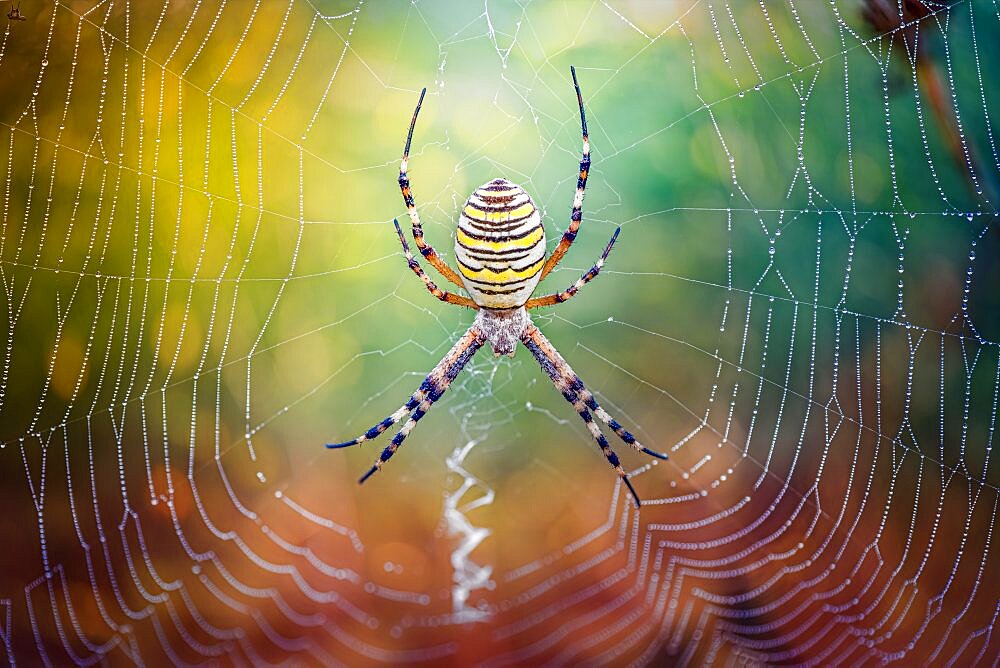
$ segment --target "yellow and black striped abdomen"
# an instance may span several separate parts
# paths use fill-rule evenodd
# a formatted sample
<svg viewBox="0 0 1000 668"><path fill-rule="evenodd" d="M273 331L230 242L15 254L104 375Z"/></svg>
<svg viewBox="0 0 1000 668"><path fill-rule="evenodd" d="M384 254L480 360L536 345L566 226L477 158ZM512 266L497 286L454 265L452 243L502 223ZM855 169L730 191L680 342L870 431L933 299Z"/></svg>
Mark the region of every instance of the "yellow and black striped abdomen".
<svg viewBox="0 0 1000 668"><path fill-rule="evenodd" d="M464 283L473 300L482 307L502 309L521 306L527 301L540 279L540 274L545 258L545 239L539 213L528 194L520 187L504 179L496 179L477 188L467 201L459 218L455 250Z"/></svg>

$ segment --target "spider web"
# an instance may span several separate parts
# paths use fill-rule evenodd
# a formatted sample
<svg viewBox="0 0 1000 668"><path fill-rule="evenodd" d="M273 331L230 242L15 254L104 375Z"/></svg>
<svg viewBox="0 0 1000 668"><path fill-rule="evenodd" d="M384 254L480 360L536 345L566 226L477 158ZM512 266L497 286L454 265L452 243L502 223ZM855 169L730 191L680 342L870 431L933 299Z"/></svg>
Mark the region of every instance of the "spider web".
<svg viewBox="0 0 1000 668"><path fill-rule="evenodd" d="M1 533L13 548L0 558L0 649L10 662L275 663L293 657L317 662L648 663L774 662L994 664L1000 654L994 530L998 499L993 449L1000 387L996 200L1000 166L994 135L1000 6L993 0L938 3L878 37L864 27L854 1L501 4L170 1L159 7L109 0L22 6L27 22L9 22L0 42L3 355L0 395ZM577 65L591 123L594 163L580 238L545 290L563 288L589 267L617 224L622 236L603 273L571 302L533 317L611 413L671 460L657 464L621 452L645 505L638 514L575 415L523 351L513 360L476 357L385 470L360 489L354 481L376 455L372 447L328 453L321 444L358 434L399 405L472 320L468 312L435 303L405 268L389 222L404 211L394 181L403 134L420 86L431 88L414 142L411 175L428 238L449 259L456 212L474 186L501 174L527 188L541 208L551 244L567 223L581 142L568 65Z"/></svg>

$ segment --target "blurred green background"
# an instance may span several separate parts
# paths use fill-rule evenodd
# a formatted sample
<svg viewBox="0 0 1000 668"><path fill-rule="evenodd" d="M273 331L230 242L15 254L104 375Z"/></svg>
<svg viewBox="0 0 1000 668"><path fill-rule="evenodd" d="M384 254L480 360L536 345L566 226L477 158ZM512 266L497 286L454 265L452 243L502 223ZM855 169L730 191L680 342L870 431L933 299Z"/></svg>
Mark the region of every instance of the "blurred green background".
<svg viewBox="0 0 1000 668"><path fill-rule="evenodd" d="M736 600L808 599L786 579L768 593L738 598L776 573L760 555L775 549L808 571L842 560L873 578L856 597L872 596L889 570L866 557L873 544L919 581L912 594L924 603L944 587L942 619L973 600L952 648L987 621L998 590L981 581L996 497L996 465L990 462L998 349L996 197L1000 164L994 142L998 16L986 2L907 4L904 22L879 39L862 17L863 2L605 3L288 2L38 3L25 1L0 46L0 173L4 177L0 256L5 350L0 424L3 512L0 530L17 548L1 558L0 596L12 599L14 656L87 644L63 638L57 619L71 607L99 651L193 660L209 653L150 622L184 593L190 629L245 627L243 640L218 643L245 658L352 657L328 623L383 647L426 648L422 628L454 656L470 658L529 646L532 636L502 631L547 596L557 603L599 584L597 593L538 621L536 633L591 614L615 595L696 546L737 562L727 574L672 591L673 607L706 606L705 589ZM456 214L475 186L502 175L526 188L542 211L550 249L568 223L581 147L569 66L575 64L587 109L593 160L580 236L540 291L562 290L593 264L617 225L622 234L602 274L569 303L532 316L602 403L647 445L673 457L634 476L647 506L636 520L585 427L524 351L512 360L478 356L383 471L361 488L354 483L384 444L329 453L322 444L353 437L398 407L471 322L472 312L436 302L406 268L391 221L406 214L396 184L399 157L419 90L428 87L411 153L410 176L428 240L451 262ZM489 529L462 568L489 568L488 585L474 587L466 605L455 604L456 501L471 526ZM900 632L854 657L906 647L926 658L938 642L917 614L892 608ZM683 643L709 653L687 625L657 637L663 610L648 603L649 636L624 648L671 652ZM235 584L232 578L284 596L307 622ZM59 591L23 588L57 565L65 574ZM634 556L665 536L660 561L636 571ZM143 617L106 611L99 602L112 591ZM274 642L250 610L302 644ZM800 637L785 641L800 660L821 651ZM478 626L448 616L468 607L489 613ZM424 603L400 602L376 587L427 595ZM570 568L603 549L611 550L600 568ZM588 627L582 623L555 646L575 649ZM628 471L648 463L621 446ZM966 520L939 527L936 517L951 510ZM248 606L225 605L213 586Z"/></svg>

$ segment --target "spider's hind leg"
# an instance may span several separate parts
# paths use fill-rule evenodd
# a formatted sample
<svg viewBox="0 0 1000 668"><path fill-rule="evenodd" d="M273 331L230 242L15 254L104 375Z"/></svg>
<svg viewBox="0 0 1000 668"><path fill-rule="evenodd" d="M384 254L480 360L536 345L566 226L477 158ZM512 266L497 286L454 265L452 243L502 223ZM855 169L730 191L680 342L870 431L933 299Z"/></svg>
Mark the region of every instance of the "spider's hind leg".
<svg viewBox="0 0 1000 668"><path fill-rule="evenodd" d="M340 444L328 444L327 448L340 448L355 445L378 436L412 410L410 416L400 429L372 467L358 482L364 482L390 459L416 424L443 394L468 362L483 344L484 340L476 328L472 327L458 340L452 348L427 376L419 388L401 408L357 438Z"/></svg>
<svg viewBox="0 0 1000 668"><path fill-rule="evenodd" d="M418 406L427 394L429 382L425 379L418 390L411 395L410 399L396 411L370 428L361 435L348 441L337 443L326 444L326 448L333 449L350 447L378 437L391 426L396 423Z"/></svg>
<svg viewBox="0 0 1000 668"><path fill-rule="evenodd" d="M568 380L583 402L592 410L594 414L612 429L622 441L638 451L662 460L669 459L668 455L645 447L626 429L605 411L598 403L591 392L584 386L581 379L566 366L572 376Z"/></svg>
<svg viewBox="0 0 1000 668"><path fill-rule="evenodd" d="M610 427L622 441L634 449L645 454L664 460L669 459L668 455L645 447L626 429L603 408L599 405L594 396L585 386L582 380L572 369L551 343L539 331L534 341L542 353L551 361L552 365L561 375L565 381L583 403L592 411L594 415Z"/></svg>
<svg viewBox="0 0 1000 668"><path fill-rule="evenodd" d="M595 412L600 411L599 417L610 425L625 442L642 451L665 459L665 455L643 448L630 433L625 430L599 407L593 397L584 387L581 381L538 328L530 325L522 337L522 341L539 363L557 388L578 413L607 459L631 494L637 508L642 504L617 456L595 422L588 407L593 404Z"/></svg>

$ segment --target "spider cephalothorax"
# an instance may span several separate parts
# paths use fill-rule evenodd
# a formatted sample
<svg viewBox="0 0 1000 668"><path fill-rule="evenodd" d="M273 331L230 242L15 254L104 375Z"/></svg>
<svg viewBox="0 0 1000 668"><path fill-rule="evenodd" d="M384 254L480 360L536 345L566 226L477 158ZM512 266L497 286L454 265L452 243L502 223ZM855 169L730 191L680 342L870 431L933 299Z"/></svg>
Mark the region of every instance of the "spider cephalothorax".
<svg viewBox="0 0 1000 668"><path fill-rule="evenodd" d="M582 286L598 275L620 232L617 228L595 265L566 290L541 297L530 297L539 283L556 266L572 244L581 223L583 198L591 162L585 112L574 68L570 68L581 115L583 152L569 226L551 255L545 258L545 237L539 212L524 189L500 177L477 188L467 201L459 217L455 248L460 272L454 271L425 240L409 182L407 168L413 131L427 89L422 91L409 128L398 180L411 223L413 237L421 254L449 281L468 292L468 297L441 290L426 274L412 254L397 221L393 221L409 266L434 296L445 302L477 309L474 323L398 410L355 439L326 447L338 448L351 446L375 438L406 415L410 416L359 483L365 481L389 460L416 424L483 345L489 343L496 355L513 355L520 341L532 354L560 392L573 405L608 460L628 488L637 506L641 503L620 462L594 420L595 416L610 427L626 444L643 453L663 459L667 456L644 447L602 408L551 343L531 321L528 310L560 303L573 297Z"/></svg>

